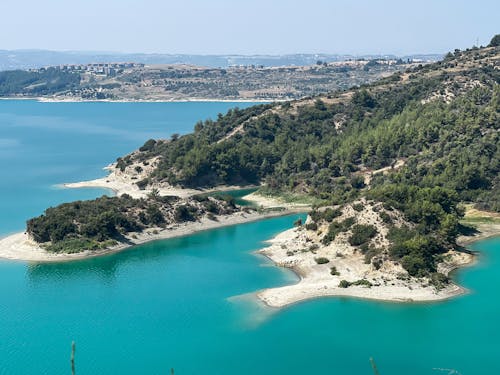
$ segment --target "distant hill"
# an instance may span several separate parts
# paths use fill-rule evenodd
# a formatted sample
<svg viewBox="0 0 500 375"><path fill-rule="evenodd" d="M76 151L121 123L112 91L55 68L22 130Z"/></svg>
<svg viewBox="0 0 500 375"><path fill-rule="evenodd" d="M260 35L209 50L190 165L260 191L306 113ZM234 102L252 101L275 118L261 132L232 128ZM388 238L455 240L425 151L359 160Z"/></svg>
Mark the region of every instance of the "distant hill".
<svg viewBox="0 0 500 375"><path fill-rule="evenodd" d="M254 100L267 101L296 99L369 83L398 71L402 71L419 64L400 60L376 59L378 60L354 60L328 63L321 61L305 66L265 67L252 65L243 67L213 68L177 64L169 65L147 65L140 63L104 63L60 65L53 67L25 70L0 71L0 97L36 98L41 97L53 100L123 100L134 101L138 100L159 101L186 100Z"/></svg>
<svg viewBox="0 0 500 375"><path fill-rule="evenodd" d="M34 69L51 66L73 64L103 63L118 62L132 62L148 64L184 64L208 67L218 67L225 68L231 66L246 65L267 66L296 66L311 65L318 61L332 62L363 58L368 59L396 59L426 61L437 61L443 57L439 54L421 54L404 56L386 55L368 55L358 56L348 55L314 54L272 55L193 55L171 54L136 54L101 52L80 52L76 51L64 52L40 50L0 50L0 70Z"/></svg>

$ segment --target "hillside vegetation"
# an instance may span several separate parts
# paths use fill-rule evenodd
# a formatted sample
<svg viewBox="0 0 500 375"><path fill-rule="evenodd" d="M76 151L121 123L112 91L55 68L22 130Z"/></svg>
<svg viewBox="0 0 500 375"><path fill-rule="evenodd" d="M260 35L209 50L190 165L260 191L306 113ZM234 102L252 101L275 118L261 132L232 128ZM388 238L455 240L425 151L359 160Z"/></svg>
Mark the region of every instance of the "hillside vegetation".
<svg viewBox="0 0 500 375"><path fill-rule="evenodd" d="M26 71L22 70L6 71L0 72L0 97L5 97L21 95L22 96L41 96L54 94L60 92L74 89L80 85L80 75L69 72L64 72L56 68L49 68L36 71Z"/></svg>
<svg viewBox="0 0 500 375"><path fill-rule="evenodd" d="M165 228L170 225L199 220L203 217L213 220L217 220L217 216L231 214L239 210L236 206L232 197L223 195L216 197L197 196L187 199L183 199L173 196L159 196L154 193L144 199L134 199L127 195L123 195L119 197L108 197L104 196L90 201L79 201L60 205L54 208L47 209L43 215L29 220L27 224L27 231L36 242L43 244L48 251L55 252L78 252L84 250L97 250L112 246L120 242L127 242L127 236L142 232L145 228Z"/></svg>
<svg viewBox="0 0 500 375"><path fill-rule="evenodd" d="M415 67L371 84L349 90L286 103L255 106L244 110L234 109L216 119L197 123L194 133L165 140L148 140L138 151L117 160L116 167L125 173L139 163L154 167L147 177L136 183L142 188L166 185L197 188L239 184L262 184L261 192L279 195L291 193L314 197L334 215L349 203L370 201L370 207L381 207L379 215L387 230L384 257L398 261L411 276L435 274L440 256L456 246L455 239L462 229L459 221L463 214L460 202L472 202L482 209L500 211L500 159L499 128L500 91L499 46L452 52L438 63ZM332 218L322 241L326 245L341 232L349 231L351 247L366 246L360 250L367 254L382 255L380 248L370 248L369 239L378 235L367 227L352 227L355 223L341 223ZM315 221L313 213L310 225L323 223L324 217ZM398 225L392 225L395 217L401 218Z"/></svg>
<svg viewBox="0 0 500 375"><path fill-rule="evenodd" d="M377 191L394 189L391 185L427 188L440 187L461 200L475 202L485 209L500 211L499 176L499 120L500 94L499 47L454 52L441 62L417 68L361 88L312 99L279 104L258 106L243 110L235 109L213 121L198 122L194 133L166 141L148 140L138 153L118 160L117 167L123 170L134 161L144 161L159 157L160 162L149 178L142 185L152 182L194 187L241 183L265 183L267 189L275 192L294 191L322 198L326 203L337 204L351 200L363 194L366 181ZM385 167L392 173L375 173Z"/></svg>

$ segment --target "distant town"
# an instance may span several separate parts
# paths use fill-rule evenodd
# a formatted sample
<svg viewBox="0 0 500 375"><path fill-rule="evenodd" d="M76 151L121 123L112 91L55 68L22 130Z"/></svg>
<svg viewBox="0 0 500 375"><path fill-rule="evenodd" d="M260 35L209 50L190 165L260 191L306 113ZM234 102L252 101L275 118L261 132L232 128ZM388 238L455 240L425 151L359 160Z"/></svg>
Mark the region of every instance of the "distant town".
<svg viewBox="0 0 500 375"><path fill-rule="evenodd" d="M265 101L298 99L359 86L427 62L420 59L410 59L404 60L400 58L382 59L350 59L330 62L318 59L312 64L301 66L265 66L261 64L238 64L223 68L204 67L187 64L147 64L139 62L118 62L75 64L63 64L29 69L23 72L0 72L0 76L11 76L8 87L0 87L0 97L38 97L50 100L72 100L174 101L191 100L232 100Z"/></svg>
<svg viewBox="0 0 500 375"><path fill-rule="evenodd" d="M56 67L63 71L66 71L82 73L91 73L96 75L113 76L122 73L125 69L140 68L144 68L145 64L139 63L129 63L100 63L80 64L76 64L60 65ZM29 71L39 72L47 69L51 67L45 67L37 69L29 69Z"/></svg>

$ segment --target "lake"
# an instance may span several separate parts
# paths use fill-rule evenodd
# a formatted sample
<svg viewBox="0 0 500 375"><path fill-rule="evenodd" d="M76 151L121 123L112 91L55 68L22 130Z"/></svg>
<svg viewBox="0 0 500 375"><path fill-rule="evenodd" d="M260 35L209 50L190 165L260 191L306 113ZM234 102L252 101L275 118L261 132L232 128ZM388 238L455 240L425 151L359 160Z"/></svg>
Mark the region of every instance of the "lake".
<svg viewBox="0 0 500 375"><path fill-rule="evenodd" d="M173 366L178 374L347 374L372 374L369 358L374 356L381 375L418 375L446 373L435 368L455 369L464 374L500 374L500 364L496 359L500 334L500 300L496 297L500 265L500 238L478 242L471 247L480 252L479 263L455 273L456 280L472 291L468 294L448 301L430 304L398 304L342 298L325 298L297 304L282 310L267 308L256 301L252 293L260 289L297 282L297 277L290 271L275 267L265 258L253 253L275 234L291 227L298 214L197 233L190 236L154 242L104 257L59 264L27 264L22 262L0 261L0 374L68 374L71 341L76 341L76 374L167 374ZM166 138L173 133L189 133L198 119L212 118L234 106L245 107L244 103L40 103L32 101L0 101L0 161L4 175L0 182L0 235L23 230L26 218L39 214L48 206L71 200L94 198L106 192L98 189L73 190L58 188L58 184L103 176L102 167L143 144L148 138Z"/></svg>

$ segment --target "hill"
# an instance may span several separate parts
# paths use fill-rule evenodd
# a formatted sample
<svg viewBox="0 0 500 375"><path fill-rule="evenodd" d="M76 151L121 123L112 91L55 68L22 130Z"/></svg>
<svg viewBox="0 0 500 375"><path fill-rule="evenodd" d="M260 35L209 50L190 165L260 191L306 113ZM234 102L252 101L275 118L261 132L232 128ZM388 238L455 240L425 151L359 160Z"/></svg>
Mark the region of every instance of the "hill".
<svg viewBox="0 0 500 375"><path fill-rule="evenodd" d="M481 209L500 212L500 146L499 142L500 76L500 47L493 46L449 53L443 61L410 69L362 87L280 104L259 105L244 110L234 109L216 120L197 123L194 133L165 140L148 140L138 151L117 160L110 177L127 176L124 180L146 194L150 191L173 188L196 189L235 185L261 184L260 194L314 200L315 206L305 226L298 224L308 233L306 242L328 252L335 241L349 244L348 253L373 269L399 269L389 275L394 279L408 278L404 288L410 288L415 279L426 280L439 288L448 281L443 269L451 269L455 263L446 264L446 259L455 259L462 250L456 243L457 236L465 230L460 221L464 213L463 202L471 202ZM356 281L367 287L372 281L344 280L347 287ZM53 217L60 218L64 210L55 207ZM308 263L312 259L310 255L300 258ZM28 233L36 234L28 227Z"/></svg>
<svg viewBox="0 0 500 375"><path fill-rule="evenodd" d="M38 97L53 100L119 100L132 101L213 100L280 100L300 98L350 87L367 83L417 64L399 59L382 59L368 60L363 59L327 63L322 61L305 66L267 67L255 65L214 68L178 64L172 65L147 65L139 63L105 63L66 65L24 71L20 70L0 72L0 97L28 98Z"/></svg>
<svg viewBox="0 0 500 375"><path fill-rule="evenodd" d="M309 195L330 203L341 203L367 193L373 194L381 188L396 186L440 187L452 191L460 200L476 202L481 208L500 211L498 166L499 56L498 47L457 51L441 62L415 68L360 88L287 103L256 106L243 110L232 110L214 122L210 120L196 124L194 133L168 140L148 140L140 150L117 160L116 169L130 170L129 165L155 160L155 167L149 175L137 184L144 186L154 183L187 187L211 187L224 184L264 183L268 192L292 192Z"/></svg>

